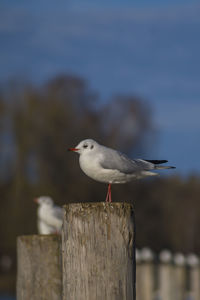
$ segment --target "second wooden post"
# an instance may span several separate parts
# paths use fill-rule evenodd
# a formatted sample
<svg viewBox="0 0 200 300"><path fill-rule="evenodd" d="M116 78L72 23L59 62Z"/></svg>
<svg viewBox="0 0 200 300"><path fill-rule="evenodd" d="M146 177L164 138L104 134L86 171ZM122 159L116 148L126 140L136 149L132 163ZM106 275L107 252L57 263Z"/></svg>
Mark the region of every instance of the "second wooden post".
<svg viewBox="0 0 200 300"><path fill-rule="evenodd" d="M63 299L68 300L102 300L133 300L135 292L134 279L134 270L135 266L134 253L134 221L133 208L131 204L121 203L72 203L64 206L65 210L64 223L62 234L63 268Z"/></svg>

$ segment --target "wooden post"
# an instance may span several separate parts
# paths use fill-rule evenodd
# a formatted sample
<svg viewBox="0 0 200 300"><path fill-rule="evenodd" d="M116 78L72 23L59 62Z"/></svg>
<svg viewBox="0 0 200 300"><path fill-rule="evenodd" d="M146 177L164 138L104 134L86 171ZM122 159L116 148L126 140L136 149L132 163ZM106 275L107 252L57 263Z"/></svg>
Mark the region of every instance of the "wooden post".
<svg viewBox="0 0 200 300"><path fill-rule="evenodd" d="M137 296L137 300L142 300L141 291L141 286L142 282L141 281L142 277L141 270L141 255L140 250L136 248L135 256L136 260L136 286Z"/></svg>
<svg viewBox="0 0 200 300"><path fill-rule="evenodd" d="M127 203L80 203L68 204L64 206L65 212L62 235L63 267L63 300L133 300L135 291L134 282L134 269L135 265L134 244L134 218L132 205Z"/></svg>
<svg viewBox="0 0 200 300"><path fill-rule="evenodd" d="M171 252L167 250L162 250L159 256L160 260L158 275L159 273L159 287L160 293L159 297L163 300L166 300L173 299L172 296L172 281L173 267L171 261L172 263L172 256Z"/></svg>
<svg viewBox="0 0 200 300"><path fill-rule="evenodd" d="M30 235L28 236L22 236L18 237L17 242L17 258L18 262L17 281L17 300L44 300L48 299L55 300L62 300L62 273L61 252L61 237L57 235Z"/></svg>
<svg viewBox="0 0 200 300"><path fill-rule="evenodd" d="M137 280L136 278L137 286L137 300L152 300L154 295L154 278L155 280L154 271L154 266L153 262L154 256L152 251L148 248L143 248L140 252L139 258L140 262L138 262L137 269Z"/></svg>
<svg viewBox="0 0 200 300"><path fill-rule="evenodd" d="M172 284L172 299L178 300L182 300L187 298L185 296L186 294L186 263L184 255L180 253L176 253L173 258L174 262L172 278L171 280Z"/></svg>
<svg viewBox="0 0 200 300"><path fill-rule="evenodd" d="M187 296L191 297L191 299L195 300L199 300L200 298L200 285L199 287L200 279L200 274L199 263L199 259L197 255L193 254L189 254L186 258L186 261L188 265L188 275L189 283L188 281L189 289L188 294Z"/></svg>

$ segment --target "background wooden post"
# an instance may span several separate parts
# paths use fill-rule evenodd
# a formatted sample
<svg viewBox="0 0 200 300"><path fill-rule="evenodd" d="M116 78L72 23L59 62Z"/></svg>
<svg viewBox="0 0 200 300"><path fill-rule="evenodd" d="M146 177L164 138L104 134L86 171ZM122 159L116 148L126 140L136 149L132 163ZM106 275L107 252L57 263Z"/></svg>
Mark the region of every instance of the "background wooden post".
<svg viewBox="0 0 200 300"><path fill-rule="evenodd" d="M180 253L176 253L173 258L174 262L173 271L171 282L172 282L172 286L173 292L172 290L173 296L172 294L172 299L178 300L182 300L187 298L185 297L186 293L186 263L184 255Z"/></svg>
<svg viewBox="0 0 200 300"><path fill-rule="evenodd" d="M187 254L186 260L188 267L188 281L189 279L188 285L189 289L187 297L194 300L199 300L200 298L200 274L199 263L199 259L197 255L193 254L189 254L188 256Z"/></svg>
<svg viewBox="0 0 200 300"><path fill-rule="evenodd" d="M142 277L141 270L141 257L140 250L136 248L135 252L136 264L136 286L137 296L137 300L142 300L141 291L141 287L140 289L141 283L141 275Z"/></svg>
<svg viewBox="0 0 200 300"><path fill-rule="evenodd" d="M173 299L172 290L172 281L173 271L172 260L172 256L171 252L167 250L162 250L159 256L160 262L158 271L159 287L159 295L160 299L164 300L168 300Z"/></svg>
<svg viewBox="0 0 200 300"><path fill-rule="evenodd" d="M80 203L68 204L64 206L65 212L62 236L63 260L63 300L69 300L133 300L134 298L134 221L133 208L131 204L125 203Z"/></svg>
<svg viewBox="0 0 200 300"><path fill-rule="evenodd" d="M137 300L152 300L154 295L154 283L155 279L154 272L154 266L153 262L154 256L152 251L148 248L144 248L140 251L139 260L136 271L137 270L136 274L137 274L136 280L137 286L136 284L137 290Z"/></svg>
<svg viewBox="0 0 200 300"><path fill-rule="evenodd" d="M57 235L30 235L28 236L22 236L18 237L17 242L17 258L18 262L17 281L17 300L62 300L62 280L61 245L61 237Z"/></svg>

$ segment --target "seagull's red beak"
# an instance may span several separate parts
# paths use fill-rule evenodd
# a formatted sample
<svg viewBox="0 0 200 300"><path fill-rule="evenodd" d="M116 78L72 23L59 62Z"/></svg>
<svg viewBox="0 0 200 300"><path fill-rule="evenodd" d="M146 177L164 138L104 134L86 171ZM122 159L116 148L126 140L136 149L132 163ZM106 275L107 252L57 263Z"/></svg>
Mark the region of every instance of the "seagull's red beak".
<svg viewBox="0 0 200 300"><path fill-rule="evenodd" d="M38 198L34 198L33 201L38 204Z"/></svg>
<svg viewBox="0 0 200 300"><path fill-rule="evenodd" d="M80 149L74 148L68 148L68 151L78 151Z"/></svg>

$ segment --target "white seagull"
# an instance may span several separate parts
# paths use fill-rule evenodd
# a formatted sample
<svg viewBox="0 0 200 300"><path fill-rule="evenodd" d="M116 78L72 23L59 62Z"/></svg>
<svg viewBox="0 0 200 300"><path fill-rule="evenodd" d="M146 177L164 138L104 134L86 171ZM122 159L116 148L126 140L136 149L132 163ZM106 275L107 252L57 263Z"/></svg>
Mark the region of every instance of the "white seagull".
<svg viewBox="0 0 200 300"><path fill-rule="evenodd" d="M74 148L70 148L67 150L76 152L80 155L79 158L80 167L85 174L95 180L101 182L108 183L108 189L106 198L106 202L111 202L111 184L121 184L129 182L135 179L143 178L149 176L154 176L159 174L151 172L155 170L166 169L171 169L176 167L168 166L161 166L158 164L166 163L168 160L157 160L135 159L133 160L129 158L124 154L112 149L99 144L95 141L91 139L87 139L82 141Z"/></svg>
<svg viewBox="0 0 200 300"><path fill-rule="evenodd" d="M40 196L42 197L35 198L34 201L39 205L37 211L37 221L38 233L41 234L49 234L60 233L62 227L64 211L61 207L54 205L54 203L51 197L45 196Z"/></svg>

